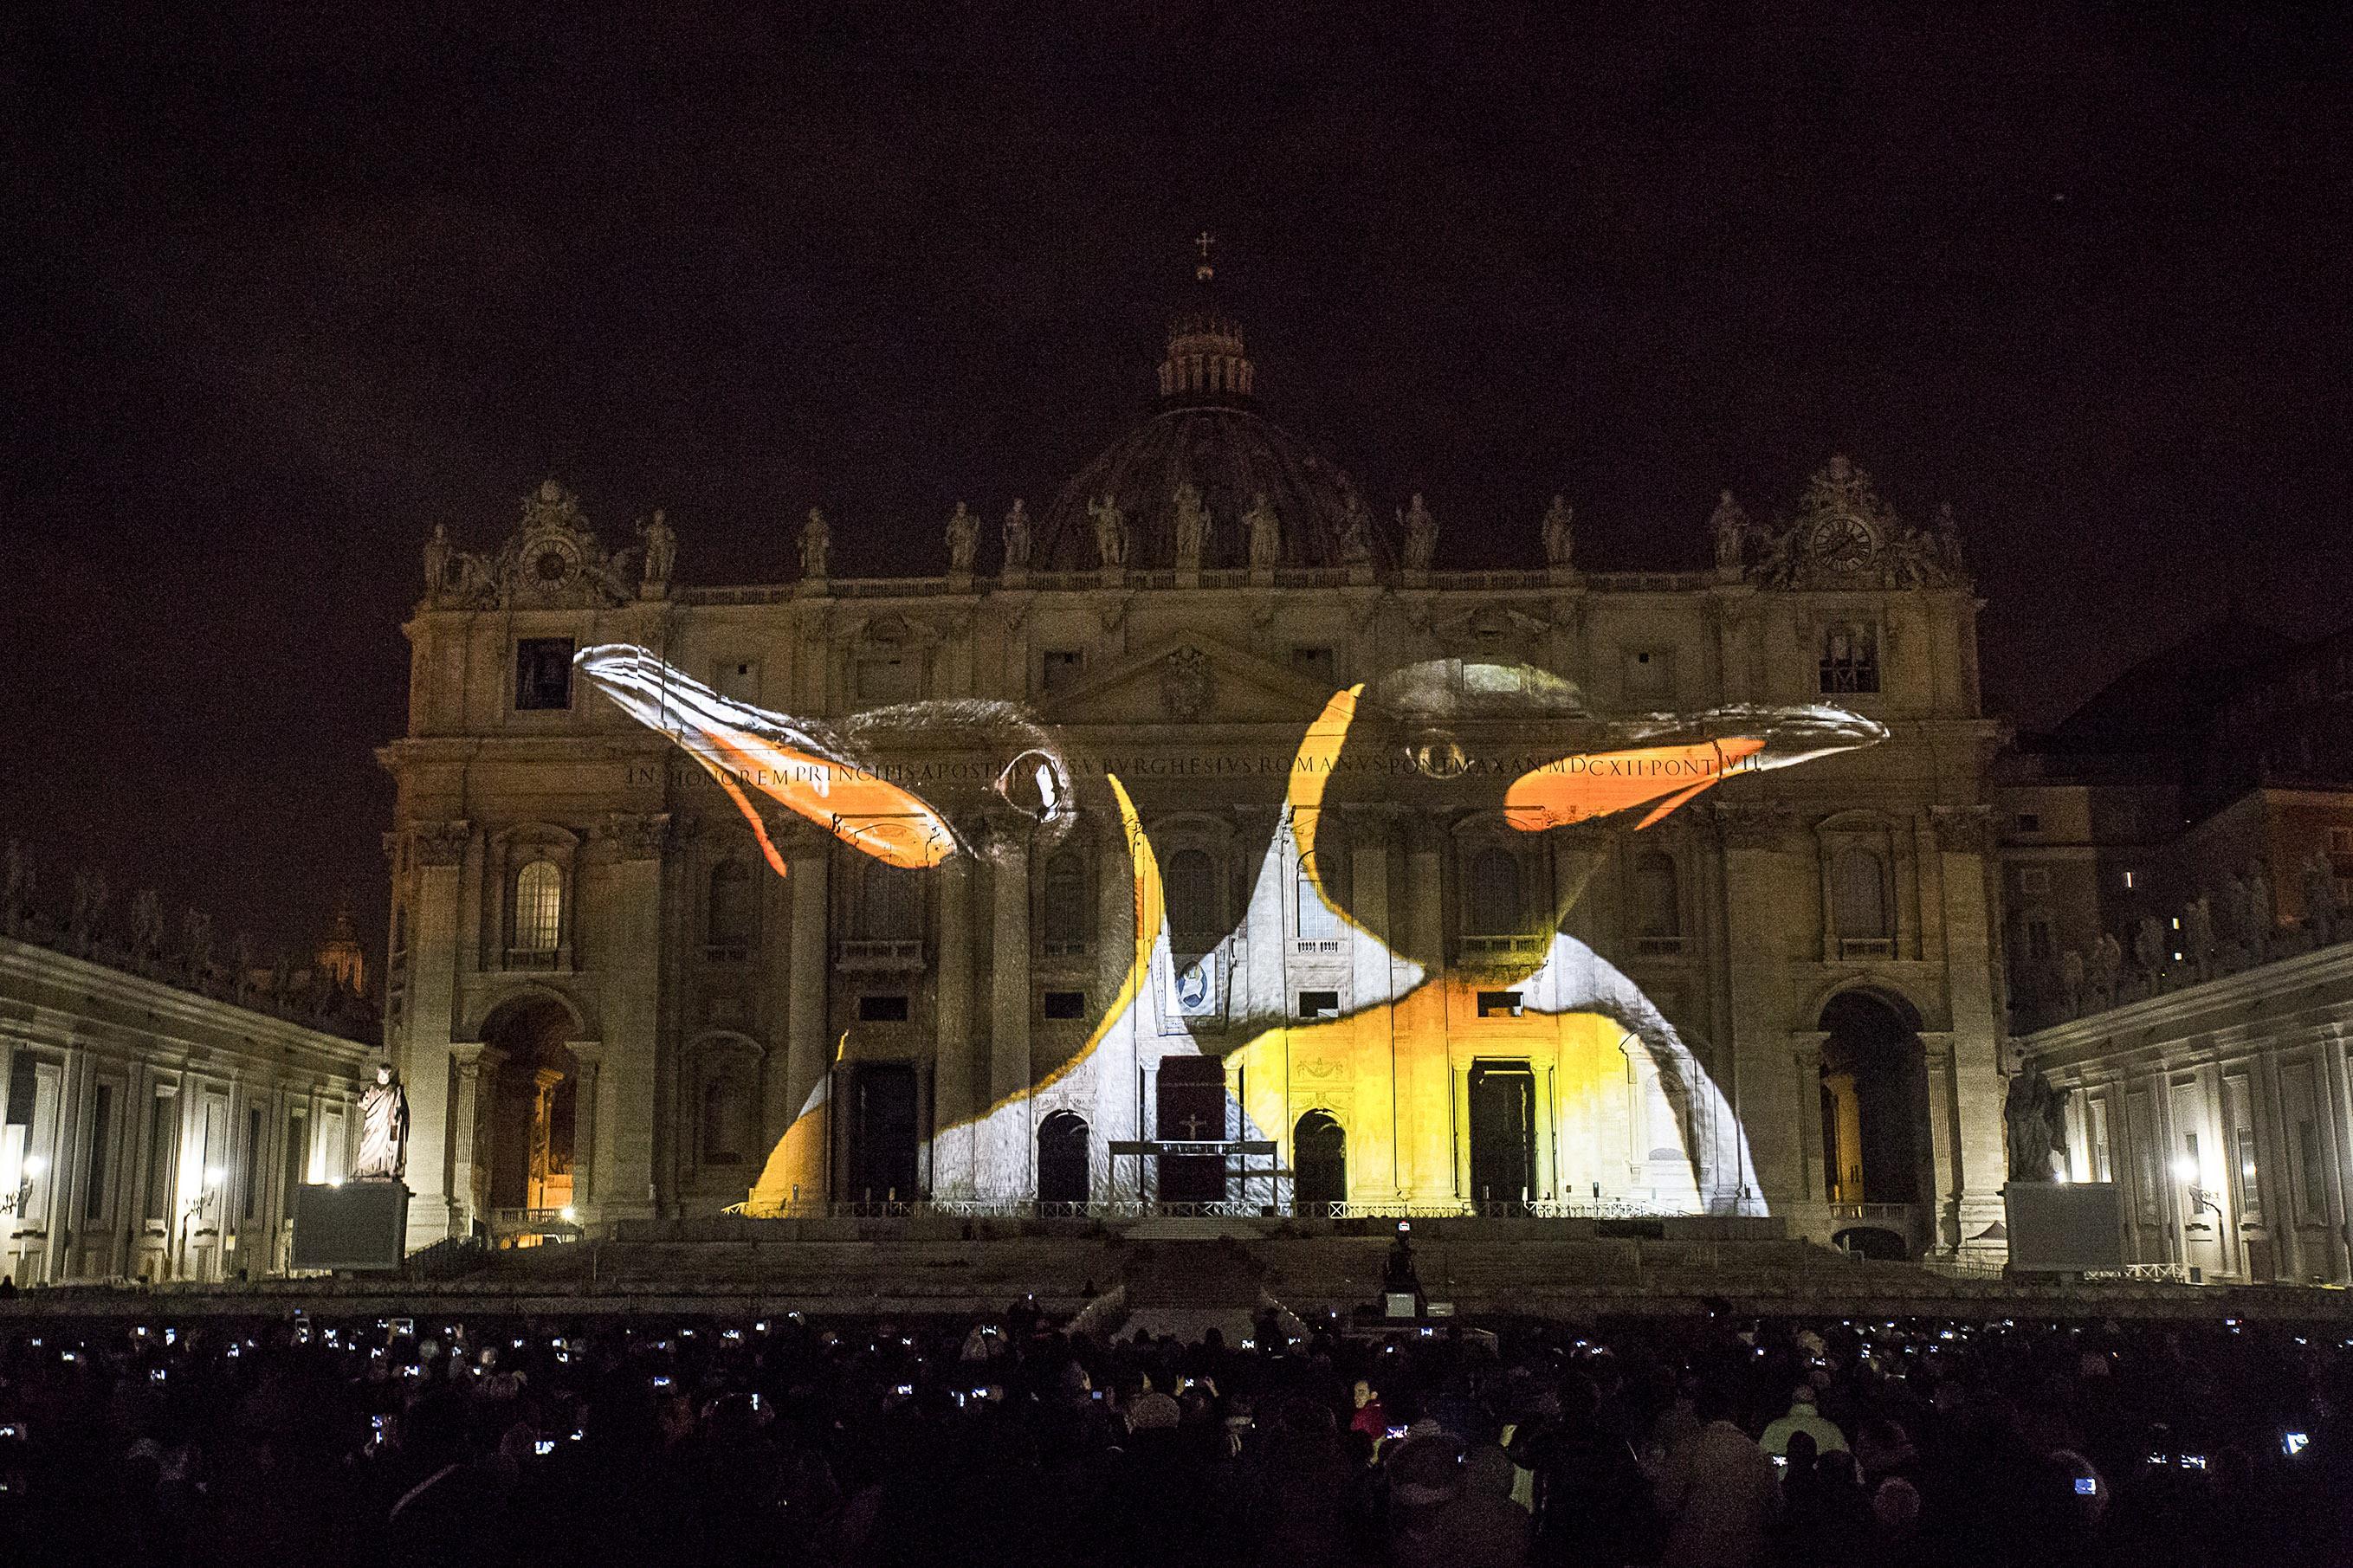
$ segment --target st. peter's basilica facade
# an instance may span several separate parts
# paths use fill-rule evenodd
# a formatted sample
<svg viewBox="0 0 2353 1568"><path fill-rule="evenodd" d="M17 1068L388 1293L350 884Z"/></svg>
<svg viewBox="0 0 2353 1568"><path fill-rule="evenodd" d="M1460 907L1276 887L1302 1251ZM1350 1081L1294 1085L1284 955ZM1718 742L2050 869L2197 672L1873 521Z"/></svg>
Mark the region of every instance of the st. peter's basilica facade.
<svg viewBox="0 0 2353 1568"><path fill-rule="evenodd" d="M1038 510L955 508L944 577L834 578L823 516L801 523L798 575L770 586L691 586L661 513L616 551L561 484L542 484L499 549L472 554L437 528L413 619L409 732L380 753L397 783L386 1029L414 1112L411 1245L471 1230L837 1203L1023 1205L1220 1202L1314 1213L1458 1212L1472 1205L1784 1214L1804 1234L1998 1255L2003 1089L1987 766L1998 728L1979 711L1974 599L1950 526L1907 527L1843 458L1815 472L1784 527L1754 525L1730 496L1688 525L1711 570L1635 574L1588 569L1559 501L1520 519L1440 519L1417 496L1378 516L1344 472L1266 417L1240 332L1205 296L1172 324L1154 412ZM723 709L824 736L830 765L891 783L940 821L940 857L894 863L811 802L722 783L691 751L623 711L591 666L617 647ZM1444 531L1524 530L1531 566L1447 571ZM1626 757L1718 760L1672 785L1595 784ZM1317 738L1341 710L1366 716L1315 764Z"/></svg>

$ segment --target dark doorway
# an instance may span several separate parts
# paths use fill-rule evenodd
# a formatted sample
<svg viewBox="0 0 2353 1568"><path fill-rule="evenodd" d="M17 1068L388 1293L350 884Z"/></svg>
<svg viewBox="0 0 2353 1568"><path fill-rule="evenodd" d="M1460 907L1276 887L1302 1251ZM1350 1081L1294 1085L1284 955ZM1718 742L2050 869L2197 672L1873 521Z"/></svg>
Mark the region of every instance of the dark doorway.
<svg viewBox="0 0 2353 1568"><path fill-rule="evenodd" d="M576 1064L565 1042L572 1016L556 1002L533 997L501 1005L485 1023L481 1037L501 1053L489 1109L486 1203L491 1209L557 1210L572 1203Z"/></svg>
<svg viewBox="0 0 2353 1568"><path fill-rule="evenodd" d="M1535 1184L1534 1075L1525 1064L1473 1066L1469 1077L1469 1111L1471 1144L1471 1197L1481 1205L1524 1202Z"/></svg>
<svg viewBox="0 0 2353 1568"><path fill-rule="evenodd" d="M1055 1111L1040 1123L1038 1133L1038 1199L1043 1203L1083 1205L1091 1200L1087 1122L1071 1111Z"/></svg>
<svg viewBox="0 0 2353 1568"><path fill-rule="evenodd" d="M1832 1239L1833 1245L1841 1249L1866 1258L1880 1260L1903 1261L1907 1258L1907 1246L1904 1237L1894 1231L1876 1226L1849 1227L1835 1234Z"/></svg>
<svg viewBox="0 0 2353 1568"><path fill-rule="evenodd" d="M1345 1203L1346 1196L1345 1131L1332 1116L1322 1110L1309 1110L1296 1121L1293 1139L1293 1211L1301 1215L1331 1214L1333 1205Z"/></svg>
<svg viewBox="0 0 2353 1568"><path fill-rule="evenodd" d="M916 1169L918 1133L917 1079L913 1065L902 1063L878 1063L855 1068L851 1093L847 1198L856 1201L913 1200L917 1197Z"/></svg>
<svg viewBox="0 0 2353 1568"><path fill-rule="evenodd" d="M1827 1194L1833 1202L1918 1204L1934 1186L1925 1049L1911 1021L1890 1002L1868 991L1848 991L1831 998L1820 1016L1823 1151Z"/></svg>
<svg viewBox="0 0 2353 1568"><path fill-rule="evenodd" d="M1226 1089L1222 1066L1216 1058L1198 1057L1163 1058L1156 1076L1156 1137L1163 1142L1222 1142L1226 1136ZM1219 1202L1226 1200L1226 1155L1222 1150L1208 1154L1164 1154L1158 1157L1158 1193L1160 1201L1175 1203Z"/></svg>

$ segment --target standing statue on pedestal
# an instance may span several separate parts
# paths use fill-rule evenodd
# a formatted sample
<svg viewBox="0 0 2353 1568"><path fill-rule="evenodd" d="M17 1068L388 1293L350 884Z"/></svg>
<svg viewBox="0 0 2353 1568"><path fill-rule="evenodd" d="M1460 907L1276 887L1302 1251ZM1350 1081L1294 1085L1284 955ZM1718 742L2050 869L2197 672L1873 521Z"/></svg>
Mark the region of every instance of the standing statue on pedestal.
<svg viewBox="0 0 2353 1568"><path fill-rule="evenodd" d="M1003 523L1004 566L1008 569L1025 570L1029 563L1030 545L1030 528L1024 503L1020 499L1016 499Z"/></svg>
<svg viewBox="0 0 2353 1568"><path fill-rule="evenodd" d="M821 580L826 577L829 545L829 530L820 508L811 507L799 541L799 552L804 579Z"/></svg>
<svg viewBox="0 0 2353 1568"><path fill-rule="evenodd" d="M1094 523L1101 567L1108 572L1124 568L1128 545L1127 530L1124 512L1111 495L1103 495L1090 502L1088 511Z"/></svg>
<svg viewBox="0 0 2353 1568"><path fill-rule="evenodd" d="M1736 577L1741 573L1746 539L1750 527L1749 519L1729 489L1723 490L1710 521L1714 542L1715 562L1720 576Z"/></svg>
<svg viewBox="0 0 2353 1568"><path fill-rule="evenodd" d="M1543 546L1547 565L1557 568L1567 568L1573 565L1574 537L1573 531L1573 510L1561 495L1556 494L1552 499L1542 523Z"/></svg>
<svg viewBox="0 0 2353 1568"><path fill-rule="evenodd" d="M965 503L959 500L946 525L945 537L949 553L951 574L967 576L972 571L976 552L979 525L977 518L970 512Z"/></svg>
<svg viewBox="0 0 2353 1568"><path fill-rule="evenodd" d="M674 567L676 552L676 533L667 523L664 510L657 508L638 530L645 542L639 594L645 597L659 597L666 593Z"/></svg>
<svg viewBox="0 0 2353 1568"><path fill-rule="evenodd" d="M1438 532L1437 525L1420 493L1412 496L1409 507L1398 513L1404 541L1403 563L1406 570L1416 573L1428 572L1433 559Z"/></svg>
<svg viewBox="0 0 2353 1568"><path fill-rule="evenodd" d="M1175 525L1174 531L1175 563L1178 571L1192 572L1199 568L1210 530L1210 520L1199 489L1187 481L1177 484L1174 495Z"/></svg>
<svg viewBox="0 0 2353 1568"><path fill-rule="evenodd" d="M2337 911L2335 869L2325 852L2316 852L2303 864L2300 874L2304 900L2304 925L2312 944L2317 946L2331 942Z"/></svg>
<svg viewBox="0 0 2353 1568"><path fill-rule="evenodd" d="M1361 566L1372 561L1371 522L1361 504L1351 497L1343 529L1340 550L1342 562L1348 566Z"/></svg>
<svg viewBox="0 0 2353 1568"><path fill-rule="evenodd" d="M405 1093L388 1062L378 1063L375 1081L359 1102L362 1129L360 1153L350 1175L354 1179L399 1180L404 1175L409 1129L409 1111Z"/></svg>
<svg viewBox="0 0 2353 1568"><path fill-rule="evenodd" d="M427 593L428 596L438 595L448 586L453 549L445 523L437 522L424 548L423 555Z"/></svg>
<svg viewBox="0 0 2353 1568"><path fill-rule="evenodd" d="M1249 531L1249 559L1253 570L1270 570L1280 563L1282 553L1280 521L1265 492L1255 493L1252 505L1243 517Z"/></svg>

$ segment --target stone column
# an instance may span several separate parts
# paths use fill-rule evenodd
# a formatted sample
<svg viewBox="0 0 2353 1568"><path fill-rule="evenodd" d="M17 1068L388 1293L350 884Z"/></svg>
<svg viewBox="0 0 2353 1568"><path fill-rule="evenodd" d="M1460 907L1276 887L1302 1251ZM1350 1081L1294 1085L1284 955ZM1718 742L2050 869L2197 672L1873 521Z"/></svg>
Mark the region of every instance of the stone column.
<svg viewBox="0 0 2353 1568"><path fill-rule="evenodd" d="M1397 1195L1403 1200L1442 1202L1458 1195L1453 1155L1454 1113L1447 1010L1449 985L1433 979L1393 1007L1392 1072L1396 1085ZM1421 817L1409 822L1407 878L1409 949L1444 973L1448 935L1443 905L1443 860L1447 831L1442 822Z"/></svg>
<svg viewBox="0 0 2353 1568"><path fill-rule="evenodd" d="M600 987L601 1037L607 1051L604 1076L612 1081L612 1115L607 1119L601 1210L606 1220L650 1217L657 1212L654 1168L658 1080L661 1049L662 863L670 820L664 814L615 815L602 834L615 853L605 873L601 926L608 933L607 951L597 958L607 984Z"/></svg>
<svg viewBox="0 0 2353 1568"><path fill-rule="evenodd" d="M461 909L460 879L472 830L464 820L412 823L404 836L394 840L396 857L405 857L414 889L409 918L409 977L398 1067L410 1110L410 1140L405 1182L410 1192L407 1245L417 1248L465 1230L457 1202L463 1190L450 1179L457 1145L450 1113L451 1044L457 1026L456 973L461 947L470 952L479 940L479 906Z"/></svg>
<svg viewBox="0 0 2353 1568"><path fill-rule="evenodd" d="M992 820L990 836L993 892L993 931L991 962L989 1110L976 1150L978 1191L983 1197L1009 1200L1033 1194L1028 1106L1030 1072L1029 822L1008 815Z"/></svg>
<svg viewBox="0 0 2353 1568"><path fill-rule="evenodd" d="M469 1235L475 1220L488 1221L488 1168L490 1153L482 1131L487 1110L495 1099L497 1068L505 1055L496 1047L477 1042L459 1042L448 1047L450 1059L456 1064L455 1095L449 1107L451 1235Z"/></svg>
<svg viewBox="0 0 2353 1568"><path fill-rule="evenodd" d="M601 1042L575 1041L567 1044L576 1065L573 1173L573 1201L584 1226L596 1217L596 1173L599 1164L597 1137L606 1120L600 1113L599 1099L603 1054Z"/></svg>
<svg viewBox="0 0 2353 1568"><path fill-rule="evenodd" d="M936 1018L932 1193L938 1198L967 1198L973 1195L976 1098L970 905L973 880L978 873L973 855L958 853L938 868L939 941L935 988Z"/></svg>
<svg viewBox="0 0 2353 1568"><path fill-rule="evenodd" d="M1344 823L1347 828L1349 897L1360 931L1349 931L1357 1049L1353 1058L1361 1065L1355 1080L1354 1125L1347 1126L1346 1201L1377 1202L1397 1194L1399 1143L1393 1120L1399 1103L1395 1064L1399 1045L1395 1007L1381 1004L1407 985L1401 962L1386 944L1365 932L1390 931L1389 849L1398 813L1395 807L1377 805L1339 813L1326 807L1319 823L1319 834L1328 834ZM1289 1140L1292 1129L1286 1124L1282 1135Z"/></svg>
<svg viewBox="0 0 2353 1568"><path fill-rule="evenodd" d="M1820 1031L1792 1031L1788 1037L1798 1093L1796 1125L1799 1166L1788 1189L1797 1202L1811 1205L1827 1201L1830 1196L1825 1184L1825 1151L1823 1147L1820 1109L1820 1088L1821 1081L1821 1047L1828 1036ZM1809 1084L1814 1086L1814 1097L1810 1102L1804 1094Z"/></svg>
<svg viewBox="0 0 2353 1568"><path fill-rule="evenodd" d="M1725 935L1721 959L1728 1015L1717 1061L1707 1065L1745 1133L1755 1169L1750 1176L1769 1209L1780 1207L1806 1188L1798 1167L1804 1158L1799 1131L1807 1117L1819 1118L1819 1080L1803 1078L1786 1049L1788 1011L1785 952L1776 934L1793 901L1775 895L1784 867L1779 849L1796 825L1789 808L1769 802L1751 805L1717 807L1715 814L1721 845Z"/></svg>
<svg viewBox="0 0 2353 1568"><path fill-rule="evenodd" d="M1094 1107L1090 1149L1092 1190L1104 1199L1119 1197L1114 1186L1117 1175L1106 1146L1112 1142L1141 1139L1137 1033L1149 1014L1152 978L1148 970L1139 977L1135 999L1119 1016L1106 1018L1094 1062ZM1098 913L1093 938L1094 976L1090 1003L1098 1010L1110 1008L1134 965L1136 924L1134 864L1124 826L1114 809L1101 821L1092 858Z"/></svg>
<svg viewBox="0 0 2353 1568"><path fill-rule="evenodd" d="M2001 1022L1997 1015L1991 963L1993 937L1986 868L1997 834L1990 806L1932 807L1932 826L1939 846L1945 945L1943 951L1952 1034L1952 1076L1957 1164L1953 1191L1957 1244L1999 1259L2006 1256L2006 1243L1977 1239L2005 1215L2000 1191L2006 1181L2006 1131L2002 1112L2006 1086L2000 1060Z"/></svg>
<svg viewBox="0 0 2353 1568"><path fill-rule="evenodd" d="M830 838L818 832L803 832L792 841L788 879L791 907L789 989L780 1104L772 1094L769 1142L782 1139L818 1083L826 1077L831 1054L828 1026ZM818 1163L794 1176L804 1201L827 1196L820 1190L827 1175L822 1164L823 1138L811 1138L805 1146Z"/></svg>

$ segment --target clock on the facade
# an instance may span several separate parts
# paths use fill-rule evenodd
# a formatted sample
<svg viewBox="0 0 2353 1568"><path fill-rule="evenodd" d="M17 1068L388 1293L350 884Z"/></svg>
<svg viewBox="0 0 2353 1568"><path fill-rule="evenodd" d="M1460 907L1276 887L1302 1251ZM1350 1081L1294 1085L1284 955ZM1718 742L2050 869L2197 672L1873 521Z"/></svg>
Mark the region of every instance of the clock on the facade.
<svg viewBox="0 0 2353 1568"><path fill-rule="evenodd" d="M1858 573L1868 565L1878 550L1878 536L1868 523L1852 515L1841 514L1824 518L1814 525L1807 540L1807 552L1822 566L1835 573Z"/></svg>

